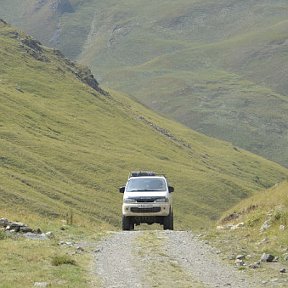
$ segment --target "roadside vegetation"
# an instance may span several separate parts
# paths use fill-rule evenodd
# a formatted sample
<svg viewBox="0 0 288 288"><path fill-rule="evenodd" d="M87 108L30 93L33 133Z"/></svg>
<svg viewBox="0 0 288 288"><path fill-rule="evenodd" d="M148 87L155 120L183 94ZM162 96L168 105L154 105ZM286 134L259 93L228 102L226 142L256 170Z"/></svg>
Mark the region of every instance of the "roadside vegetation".
<svg viewBox="0 0 288 288"><path fill-rule="evenodd" d="M243 255L245 265L238 268L242 270L253 271L261 273L263 281L275 278L286 278L285 272L281 275L280 271L287 271L288 267L288 198L287 194L288 182L286 181L267 190L258 193L247 199L242 201L223 215L216 229L211 230L206 236L212 244L217 246L220 250L222 256L232 264L235 265L235 260L238 255ZM270 254L276 258L271 263L259 262L263 253Z"/></svg>
<svg viewBox="0 0 288 288"><path fill-rule="evenodd" d="M1 280L0 287L5 288L16 287L14 288L27 287L31 287L36 283L41 283L47 287L96 287L97 280L89 270L93 255L92 253L94 246L88 243L99 241L101 234L98 229L92 230L92 225L76 222L72 225L66 225L66 219L50 219L36 215L28 211L26 212L8 210L1 208L0 211L1 217L4 216L15 221L22 221L35 228L40 228L42 232L53 231L53 236L51 239L39 240L27 237L21 233L6 233L0 229L0 241L1 249L0 254L1 272L0 270ZM78 245L83 246L83 250L78 248ZM85 243L82 242L85 238Z"/></svg>
<svg viewBox="0 0 288 288"><path fill-rule="evenodd" d="M235 224L243 222L244 226L240 229L236 229L235 233L243 236L249 234L248 240L247 244L255 248L258 253L270 252L279 255L279 258L283 260L282 253L287 252L288 244L288 196L287 192L288 186L288 182L286 181L276 185L266 191L260 192L247 199L242 201L222 217L219 225ZM229 233L233 234L234 232Z"/></svg>

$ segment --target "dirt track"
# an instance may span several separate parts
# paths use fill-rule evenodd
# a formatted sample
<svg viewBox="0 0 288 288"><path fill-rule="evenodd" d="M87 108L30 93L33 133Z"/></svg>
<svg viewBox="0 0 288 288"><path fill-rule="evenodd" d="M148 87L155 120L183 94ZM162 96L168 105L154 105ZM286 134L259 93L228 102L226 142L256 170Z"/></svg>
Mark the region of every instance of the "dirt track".
<svg viewBox="0 0 288 288"><path fill-rule="evenodd" d="M121 232L113 233L103 241L100 244L96 253L95 269L98 277L102 282L102 287L108 288L151 287L232 287L238 288L257 287L276 287L265 285L251 275L244 271L240 271L236 268L225 263L219 256L217 251L206 244L191 233L184 231L132 231L130 232Z"/></svg>

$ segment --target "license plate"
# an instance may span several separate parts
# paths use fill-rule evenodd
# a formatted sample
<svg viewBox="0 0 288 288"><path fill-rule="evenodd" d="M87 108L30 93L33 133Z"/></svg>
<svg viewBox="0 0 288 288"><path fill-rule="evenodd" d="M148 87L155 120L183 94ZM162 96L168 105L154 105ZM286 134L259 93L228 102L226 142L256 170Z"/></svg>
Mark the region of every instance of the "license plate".
<svg viewBox="0 0 288 288"><path fill-rule="evenodd" d="M153 205L148 205L140 204L139 203L138 208L153 208Z"/></svg>

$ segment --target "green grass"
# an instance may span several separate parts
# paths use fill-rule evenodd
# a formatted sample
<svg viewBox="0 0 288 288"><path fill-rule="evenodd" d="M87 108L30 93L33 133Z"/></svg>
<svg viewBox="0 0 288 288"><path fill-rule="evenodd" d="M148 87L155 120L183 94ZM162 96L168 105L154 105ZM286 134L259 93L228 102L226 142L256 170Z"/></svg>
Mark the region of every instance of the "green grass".
<svg viewBox="0 0 288 288"><path fill-rule="evenodd" d="M205 136L158 115L124 95L110 90L110 97L100 94L78 80L72 72L68 62L55 54L53 50L43 47L44 62L37 60L30 55L32 51L20 44L20 38L26 38L24 34L17 35L12 27L0 24L0 102L0 217L5 217L13 221L21 221L35 228L40 227L42 231L52 231L56 236L56 240L40 242L36 241L7 239L1 240L1 277L4 287L31 287L34 282L47 281L56 284L62 279L71 287L87 287L88 282L94 281L87 271L91 258L85 254L76 258L77 266L69 265L62 265L52 268L51 259L57 255L62 255L56 241L71 239L77 241L85 239L92 242L100 238L104 231L121 229L121 196L117 188L125 183L129 171L141 169L154 170L167 175L171 183L176 189L174 196L175 229L201 229L211 225L211 221L218 219L225 210L264 187L269 187L287 178L287 169L238 148L226 142L219 141ZM73 224L63 231L59 229L67 219L67 215L73 214ZM15 273L11 273L13 266L20 274L14 279ZM14 253L7 254L8 249Z"/></svg>
<svg viewBox="0 0 288 288"><path fill-rule="evenodd" d="M249 198L242 201L228 211L224 213L218 225L226 227L229 225L235 225L239 223L244 223L244 226L235 230L224 229L224 230L211 231L208 237L211 241L211 245L216 245L221 251L223 257L231 258L231 255L237 255L241 254L249 257L244 260L247 265L259 261L262 254L267 253L271 254L279 258L279 263L274 263L270 265L262 263L261 268L255 271L261 273L261 278L267 279L279 276L279 271L281 267L287 267L287 262L285 258L288 242L288 232L287 228L288 220L288 199L287 192L288 184L286 181L269 189L256 194ZM266 220L269 225L268 229L261 229ZM237 216L231 219L232 213ZM231 263L236 259L234 258Z"/></svg>
<svg viewBox="0 0 288 288"><path fill-rule="evenodd" d="M27 209L22 211L19 209L10 211L2 208L0 210L1 217L4 216L13 221L21 221L28 225L34 229L40 228L43 232L52 231L55 236L52 240L30 240L15 234L9 235L0 232L2 240L0 240L1 244L0 258L1 267L0 271L1 279L0 288L13 287L17 288L24 287L32 287L35 282L46 282L52 287L98 287L98 281L93 273L89 271L93 258L93 249L95 249L95 243L102 237L103 232L106 228L98 226L94 228L92 223L88 224L83 222L75 221L74 225L66 225L66 219L49 218L40 216ZM77 246L83 244L83 238L86 242L83 252L77 253ZM60 241L75 243L73 246L63 245L59 245Z"/></svg>
<svg viewBox="0 0 288 288"><path fill-rule="evenodd" d="M47 241L35 241L21 239L15 240L6 239L1 241L1 282L0 287L32 287L35 282L47 282L53 287L61 287L65 286L74 287L88 287L90 281L92 281L92 277L87 272L87 268L92 260L87 254L78 256L79 255L71 256L65 255L60 260L60 256L55 256L56 253L63 253L62 250L68 251L67 248L59 247L59 245L53 241ZM78 265L68 265L73 263ZM72 253L72 249L68 252Z"/></svg>
<svg viewBox="0 0 288 288"><path fill-rule="evenodd" d="M5 240L7 237L6 233L4 231L0 230L0 240Z"/></svg>
<svg viewBox="0 0 288 288"><path fill-rule="evenodd" d="M250 234L250 238L253 239L253 242L258 242L266 237L269 239L266 244L262 245L261 249L264 251L267 250L271 250L279 253L283 252L283 248L287 246L288 232L287 228L288 220L288 198L287 193L288 183L286 181L269 189L261 193L257 193L252 197L242 201L232 209L224 214L221 222L226 223L225 219L232 211L238 213L239 217L233 222L244 222L246 229L241 229ZM268 221L270 227L266 230L260 230L265 221ZM284 230L279 228L283 224Z"/></svg>
<svg viewBox="0 0 288 288"><path fill-rule="evenodd" d="M75 265L75 266L77 265L75 260L71 257L67 255L57 255L53 257L51 262L53 266L68 265Z"/></svg>

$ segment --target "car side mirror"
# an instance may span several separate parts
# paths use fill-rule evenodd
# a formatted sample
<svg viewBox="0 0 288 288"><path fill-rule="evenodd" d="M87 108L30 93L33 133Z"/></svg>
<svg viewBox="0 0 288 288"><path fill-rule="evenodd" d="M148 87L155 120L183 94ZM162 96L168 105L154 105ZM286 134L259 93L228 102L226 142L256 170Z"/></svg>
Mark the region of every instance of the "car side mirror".
<svg viewBox="0 0 288 288"><path fill-rule="evenodd" d="M175 192L174 191L174 187L170 186L168 186L169 193Z"/></svg>
<svg viewBox="0 0 288 288"><path fill-rule="evenodd" d="M122 193L124 193L125 189L125 186L123 186L119 188L119 192Z"/></svg>

